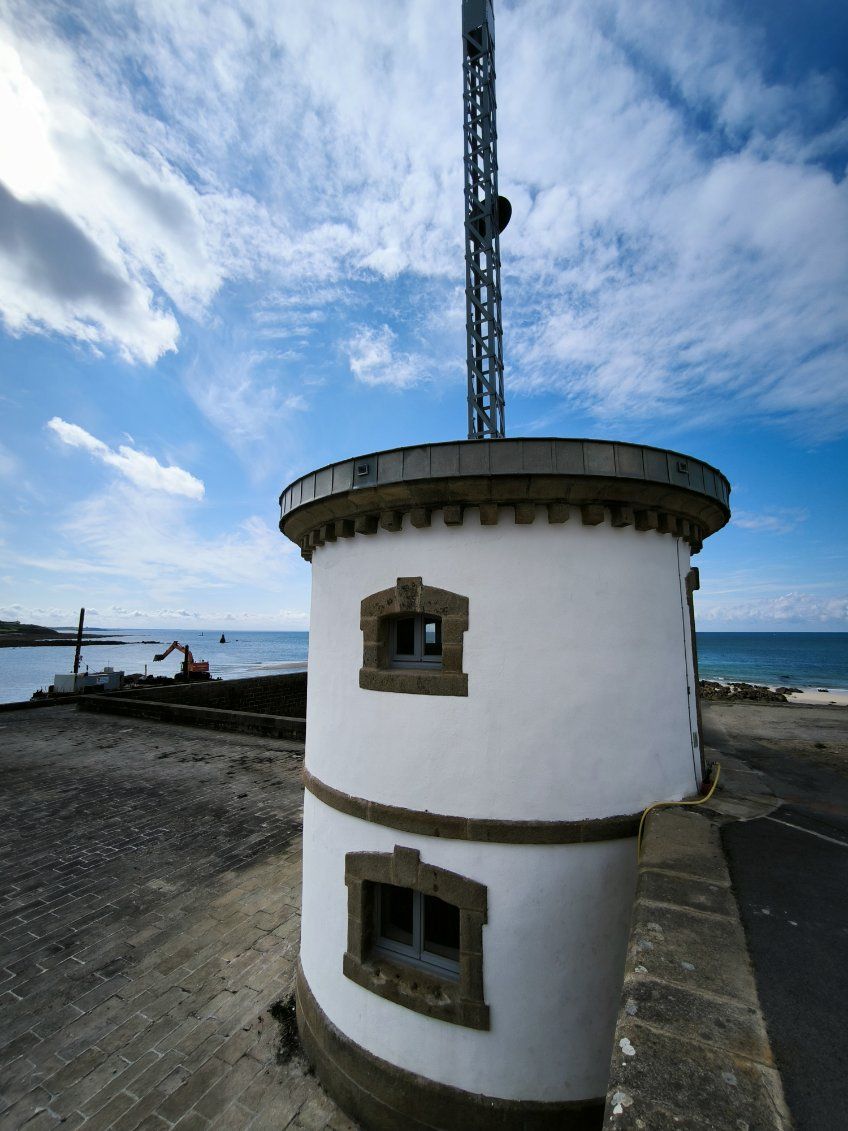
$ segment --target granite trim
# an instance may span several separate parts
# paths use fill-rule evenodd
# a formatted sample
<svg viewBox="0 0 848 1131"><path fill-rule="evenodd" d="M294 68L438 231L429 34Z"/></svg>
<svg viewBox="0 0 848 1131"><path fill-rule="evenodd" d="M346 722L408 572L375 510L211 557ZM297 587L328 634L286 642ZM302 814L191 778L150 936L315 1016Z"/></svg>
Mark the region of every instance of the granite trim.
<svg viewBox="0 0 848 1131"><path fill-rule="evenodd" d="M433 509L443 510L447 525L461 526L467 508L479 508L481 525L495 525L500 510L508 507L512 519L527 525L535 519L535 507L549 505L597 508L616 525L635 525L636 530L651 529L685 538L696 553L704 538L724 526L729 517L729 483L718 471L703 462L661 449L601 441L534 439L507 441L469 441L393 450L335 464L298 479L280 495L280 528L309 560L314 549L333 540L324 535L334 523L353 520L357 533L375 533L379 524L391 533L402 530L407 516L415 514L414 526L428 525ZM562 509L548 512L550 522L562 522ZM599 525L597 510L585 512L591 523Z"/></svg>
<svg viewBox="0 0 848 1131"><path fill-rule="evenodd" d="M468 676L462 671L464 634L468 627L468 598L439 588L423 585L421 577L399 577L394 586L365 597L361 603L360 627L363 633L363 660L359 675L359 687L366 690L411 694L466 697L468 693ZM398 668L390 666L390 626L393 618L402 613L418 613L439 616L442 626L442 667Z"/></svg>
<svg viewBox="0 0 848 1131"><path fill-rule="evenodd" d="M392 853L352 852L345 855L345 882L348 889L348 944L343 959L343 972L346 977L378 996L431 1018L479 1030L489 1030L489 1009L484 1000L482 930L487 918L487 899L485 885L445 869L422 863L418 850L396 845ZM459 980L403 962L402 958L374 952L374 893L377 884L392 884L437 897L458 908L460 913Z"/></svg>
<svg viewBox="0 0 848 1131"><path fill-rule="evenodd" d="M508 844L580 844L636 837L641 813L568 821L541 821L467 817L441 814L391 805L351 795L325 783L304 768L303 779L305 788L320 801L332 808L365 821L403 832L446 839Z"/></svg>
<svg viewBox="0 0 848 1131"><path fill-rule="evenodd" d="M596 1131L601 1123L604 1099L550 1102L506 1099L478 1094L433 1081L378 1057L341 1032L318 1004L298 961L296 984L297 1022L303 1049L327 1092L354 1121L372 1131L448 1131Z"/></svg>

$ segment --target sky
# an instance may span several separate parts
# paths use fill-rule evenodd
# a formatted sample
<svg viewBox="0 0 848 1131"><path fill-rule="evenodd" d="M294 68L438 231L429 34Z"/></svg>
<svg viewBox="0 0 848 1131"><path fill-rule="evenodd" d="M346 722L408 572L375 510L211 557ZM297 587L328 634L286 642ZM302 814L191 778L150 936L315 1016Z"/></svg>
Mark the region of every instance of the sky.
<svg viewBox="0 0 848 1131"><path fill-rule="evenodd" d="M465 437L465 381L460 0L73 0L0 0L0 618L73 625L80 605L102 627L308 628L310 568L277 530L279 492L296 476L326 463L383 448ZM502 238L507 435L601 437L670 447L719 466L732 483L733 520L700 553L699 627L706 630L848 630L848 182L848 7L833 0L496 0L500 189L513 203L513 220Z"/></svg>

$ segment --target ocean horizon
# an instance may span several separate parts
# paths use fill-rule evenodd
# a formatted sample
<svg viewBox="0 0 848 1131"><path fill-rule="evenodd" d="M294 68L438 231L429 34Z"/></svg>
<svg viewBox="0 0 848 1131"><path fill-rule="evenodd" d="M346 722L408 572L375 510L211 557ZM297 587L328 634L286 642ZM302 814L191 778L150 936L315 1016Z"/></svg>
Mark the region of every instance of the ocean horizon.
<svg viewBox="0 0 848 1131"><path fill-rule="evenodd" d="M129 673L175 675L183 657L175 651L165 661L153 662L153 655L175 640L188 644L196 660L208 660L213 677L232 679L301 670L307 666L309 635L308 631L270 631L224 630L227 643L219 644L220 630L98 628L85 631L126 641L120 646L99 645L83 647L82 667L95 671L107 666ZM697 632L699 671L701 679L745 682L775 686L785 685L808 689L848 690L848 632ZM73 646L0 648L0 702L27 701L35 690L49 687L55 674L72 669Z"/></svg>

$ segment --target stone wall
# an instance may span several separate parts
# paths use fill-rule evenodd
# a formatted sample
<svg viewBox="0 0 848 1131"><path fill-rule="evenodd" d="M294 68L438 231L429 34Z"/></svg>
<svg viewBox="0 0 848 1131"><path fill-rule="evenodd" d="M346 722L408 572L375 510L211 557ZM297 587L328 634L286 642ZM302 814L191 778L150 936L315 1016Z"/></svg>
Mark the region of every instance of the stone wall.
<svg viewBox="0 0 848 1131"><path fill-rule="evenodd" d="M142 700L297 718L306 718L307 675L306 671L269 676L253 677L234 680L214 680L154 686L121 691L121 699L133 698Z"/></svg>
<svg viewBox="0 0 848 1131"><path fill-rule="evenodd" d="M646 825L618 1022L613 1044L604 1131L637 1131L642 1128L685 1128L695 1131L724 1128L788 1131L792 1125L765 1025L743 930L714 815L671 807L653 812Z"/></svg>

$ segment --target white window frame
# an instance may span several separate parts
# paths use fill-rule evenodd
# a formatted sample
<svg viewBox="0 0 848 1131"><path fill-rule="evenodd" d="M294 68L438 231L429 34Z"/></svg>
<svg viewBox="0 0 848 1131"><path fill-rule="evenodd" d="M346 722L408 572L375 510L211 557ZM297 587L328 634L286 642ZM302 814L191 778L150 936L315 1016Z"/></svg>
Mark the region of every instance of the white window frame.
<svg viewBox="0 0 848 1131"><path fill-rule="evenodd" d="M424 634L426 621L434 621L439 624L441 631L441 618L434 614L422 613L407 613L392 618L390 627L389 646L389 667L394 668L419 668L424 667L441 669L443 665L442 653L437 656L425 656L424 645L425 641ZM399 656L397 649L397 627L399 620L414 619L414 650L412 655Z"/></svg>
<svg viewBox="0 0 848 1131"><path fill-rule="evenodd" d="M458 960L453 960L425 949L423 935L424 905L425 893L412 889L412 901L413 917L412 944L408 945L381 935L383 884L379 883L374 886L374 952L391 958L400 957L410 965L442 975L458 981L460 969Z"/></svg>

